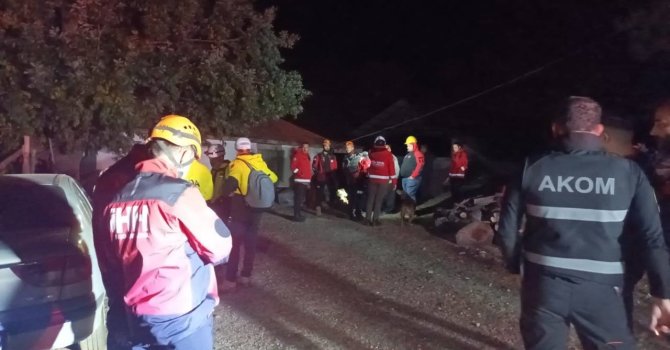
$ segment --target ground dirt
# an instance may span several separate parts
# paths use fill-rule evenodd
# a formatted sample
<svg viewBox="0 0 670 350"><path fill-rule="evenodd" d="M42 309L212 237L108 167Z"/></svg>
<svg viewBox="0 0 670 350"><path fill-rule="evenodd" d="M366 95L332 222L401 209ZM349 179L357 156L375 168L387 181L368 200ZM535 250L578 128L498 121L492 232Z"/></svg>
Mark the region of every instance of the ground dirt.
<svg viewBox="0 0 670 350"><path fill-rule="evenodd" d="M421 218L417 224L402 229L395 218L386 218L382 227L368 227L331 214L318 217L310 215L305 223L290 222L290 208L280 207L264 217L252 285L223 294L215 315L216 349L447 349L470 350L493 349L522 349L517 320L519 311L519 278L504 271L495 250L466 249L457 246L448 238L429 233L429 218ZM646 332L638 330L639 349L670 349L670 343L651 338ZM638 294L638 322L641 326L648 316L648 299L642 289ZM578 348L572 336L572 348Z"/></svg>

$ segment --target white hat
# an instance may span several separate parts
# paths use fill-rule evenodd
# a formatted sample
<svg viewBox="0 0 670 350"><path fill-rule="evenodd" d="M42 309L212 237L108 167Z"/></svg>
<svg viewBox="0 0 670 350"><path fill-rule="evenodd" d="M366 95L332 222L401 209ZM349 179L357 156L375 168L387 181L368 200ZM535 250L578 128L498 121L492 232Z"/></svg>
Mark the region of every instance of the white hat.
<svg viewBox="0 0 670 350"><path fill-rule="evenodd" d="M377 136L374 142L375 145L386 145L386 140L383 136L379 135L381 136Z"/></svg>
<svg viewBox="0 0 670 350"><path fill-rule="evenodd" d="M251 150L251 142L249 138L243 137L241 137L237 139L235 143L236 150Z"/></svg>

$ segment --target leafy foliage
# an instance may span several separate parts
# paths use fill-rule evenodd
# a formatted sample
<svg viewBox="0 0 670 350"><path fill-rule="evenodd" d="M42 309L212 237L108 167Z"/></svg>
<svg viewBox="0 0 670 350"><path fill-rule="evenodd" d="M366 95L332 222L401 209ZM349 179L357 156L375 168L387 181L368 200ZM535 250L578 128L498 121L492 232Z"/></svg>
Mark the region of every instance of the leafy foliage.
<svg viewBox="0 0 670 350"><path fill-rule="evenodd" d="M295 116L302 111L301 104L308 94L298 73L283 70L280 49L292 47L298 37L287 33L275 33L272 25L276 10L269 9L261 13L254 10L251 0L5 0L0 5L0 143L15 144L23 134L52 138L59 146L108 147L116 148L128 145L128 136L138 129L147 130L162 114L175 113L190 116L206 133L217 134L240 130L264 121L285 116Z"/></svg>

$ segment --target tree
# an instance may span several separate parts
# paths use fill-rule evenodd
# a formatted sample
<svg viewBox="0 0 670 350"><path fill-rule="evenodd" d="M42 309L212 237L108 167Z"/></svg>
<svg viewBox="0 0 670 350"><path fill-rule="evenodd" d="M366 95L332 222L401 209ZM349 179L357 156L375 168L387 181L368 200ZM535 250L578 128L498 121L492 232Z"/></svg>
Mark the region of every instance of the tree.
<svg viewBox="0 0 670 350"><path fill-rule="evenodd" d="M275 33L272 25L276 10L255 11L250 0L6 0L0 4L0 143L15 145L21 135L29 134L39 138L51 138L62 147L80 146L90 148L128 146L129 137L139 128L146 131L163 114L176 113L189 116L206 132L216 134L242 130L264 121L286 116L297 116L302 110L301 104L308 94L298 73L283 70L280 49L292 47L298 37L284 32Z"/></svg>

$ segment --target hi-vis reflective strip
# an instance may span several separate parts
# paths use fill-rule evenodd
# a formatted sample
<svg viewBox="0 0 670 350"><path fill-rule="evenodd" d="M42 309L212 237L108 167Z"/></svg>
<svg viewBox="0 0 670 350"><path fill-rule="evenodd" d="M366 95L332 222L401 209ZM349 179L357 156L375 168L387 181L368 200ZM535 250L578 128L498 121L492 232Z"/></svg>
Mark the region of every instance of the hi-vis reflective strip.
<svg viewBox="0 0 670 350"><path fill-rule="evenodd" d="M295 182L304 183L309 183L312 181L309 179L295 179Z"/></svg>
<svg viewBox="0 0 670 350"><path fill-rule="evenodd" d="M373 175L369 175L369 178L376 179L385 179L387 180L393 177L389 176Z"/></svg>
<svg viewBox="0 0 670 350"><path fill-rule="evenodd" d="M592 273L609 274L623 274L624 270L624 264L621 262L607 262L585 259L562 258L545 256L529 252L524 252L525 256L528 261L540 265L552 267L572 270Z"/></svg>
<svg viewBox="0 0 670 350"><path fill-rule="evenodd" d="M463 177L464 179L465 175L466 174L459 174L453 173L449 173L448 176L451 177Z"/></svg>
<svg viewBox="0 0 670 350"><path fill-rule="evenodd" d="M627 210L607 210L585 209L577 208L557 207L543 206L527 205L526 208L529 215L536 217L549 219L568 220L595 222L623 222L627 214Z"/></svg>

